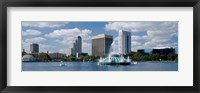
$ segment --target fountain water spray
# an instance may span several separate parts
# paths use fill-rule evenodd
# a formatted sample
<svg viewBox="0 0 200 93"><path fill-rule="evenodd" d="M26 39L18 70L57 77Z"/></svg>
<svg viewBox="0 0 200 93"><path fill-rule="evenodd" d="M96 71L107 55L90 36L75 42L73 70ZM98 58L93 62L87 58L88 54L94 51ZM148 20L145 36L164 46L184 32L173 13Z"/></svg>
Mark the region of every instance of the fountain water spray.
<svg viewBox="0 0 200 93"><path fill-rule="evenodd" d="M130 65L131 63L131 59L129 57L126 59L123 57L124 56L116 52L114 48L115 43L114 41L111 45L108 57L104 58L100 57L98 64L105 65Z"/></svg>

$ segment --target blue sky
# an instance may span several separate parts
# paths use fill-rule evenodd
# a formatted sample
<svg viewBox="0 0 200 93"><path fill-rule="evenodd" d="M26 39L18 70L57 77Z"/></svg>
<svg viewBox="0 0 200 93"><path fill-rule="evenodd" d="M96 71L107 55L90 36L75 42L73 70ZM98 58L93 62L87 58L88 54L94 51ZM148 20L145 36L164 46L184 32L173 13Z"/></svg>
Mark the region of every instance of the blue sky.
<svg viewBox="0 0 200 93"><path fill-rule="evenodd" d="M178 22L176 21L162 21L156 22L158 21L138 22L133 22L135 21L129 22L67 22L57 21L59 22L53 21L30 21L32 22L27 21L23 21L22 24L22 48L24 48L26 52L30 53L30 44L33 43L37 43L39 44L40 52L42 52L49 51L50 53L57 52L68 54L70 54L70 50L74 42L77 38L77 36L81 36L83 40L82 42L83 44L82 48L83 52L85 52L91 54L91 37L100 34L106 34L113 35L114 43L112 46L113 50L118 51L118 31L120 30L124 30L132 32L131 42L132 46L131 50L133 51L137 51L137 49L145 49L145 51L149 52L153 48L159 48L172 47L176 48L176 52L178 49Z"/></svg>

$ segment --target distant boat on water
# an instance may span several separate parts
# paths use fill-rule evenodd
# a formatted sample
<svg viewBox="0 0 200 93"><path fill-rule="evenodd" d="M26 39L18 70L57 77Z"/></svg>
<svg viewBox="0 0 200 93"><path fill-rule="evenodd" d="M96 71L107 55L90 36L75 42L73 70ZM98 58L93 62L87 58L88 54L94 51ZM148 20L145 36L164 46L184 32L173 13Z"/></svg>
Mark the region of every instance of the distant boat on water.
<svg viewBox="0 0 200 93"><path fill-rule="evenodd" d="M137 62L133 62L133 64L137 64Z"/></svg>
<svg viewBox="0 0 200 93"><path fill-rule="evenodd" d="M67 64L65 64L62 60L60 63L60 67L63 66L67 66Z"/></svg>

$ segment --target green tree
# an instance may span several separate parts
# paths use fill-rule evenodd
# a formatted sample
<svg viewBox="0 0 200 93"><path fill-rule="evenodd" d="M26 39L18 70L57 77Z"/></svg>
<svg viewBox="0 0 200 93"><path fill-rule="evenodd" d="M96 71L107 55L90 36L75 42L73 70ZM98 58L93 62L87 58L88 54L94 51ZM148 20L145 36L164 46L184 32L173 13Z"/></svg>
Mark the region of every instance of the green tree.
<svg viewBox="0 0 200 93"><path fill-rule="evenodd" d="M176 56L175 61L178 62L178 56Z"/></svg>
<svg viewBox="0 0 200 93"><path fill-rule="evenodd" d="M40 61L50 61L51 59L49 55L45 53L39 53L36 58Z"/></svg>
<svg viewBox="0 0 200 93"><path fill-rule="evenodd" d="M144 55L143 53L140 57L140 60L143 61L149 61L150 60L149 55Z"/></svg>
<svg viewBox="0 0 200 93"><path fill-rule="evenodd" d="M84 56L82 61L90 61L91 60L91 56L87 55L88 56Z"/></svg>
<svg viewBox="0 0 200 93"><path fill-rule="evenodd" d="M72 61L76 61L76 58L74 56L70 55L63 58L64 61L70 61L68 62Z"/></svg>
<svg viewBox="0 0 200 93"><path fill-rule="evenodd" d="M151 56L150 56L152 61L158 61L160 56L161 55L157 53L155 54L151 54Z"/></svg>
<svg viewBox="0 0 200 93"><path fill-rule="evenodd" d="M129 57L127 56L132 57L135 56L133 55L137 53L135 52L130 52L125 55L123 56L125 57Z"/></svg>
<svg viewBox="0 0 200 93"><path fill-rule="evenodd" d="M160 55L159 59L163 60L167 60L167 56L165 55Z"/></svg>
<svg viewBox="0 0 200 93"><path fill-rule="evenodd" d="M177 56L177 55L173 53L170 53L167 55L167 59L170 61L175 61L175 60Z"/></svg>
<svg viewBox="0 0 200 93"><path fill-rule="evenodd" d="M140 57L143 55L140 53L134 53L133 58L133 60L137 61L141 61Z"/></svg>

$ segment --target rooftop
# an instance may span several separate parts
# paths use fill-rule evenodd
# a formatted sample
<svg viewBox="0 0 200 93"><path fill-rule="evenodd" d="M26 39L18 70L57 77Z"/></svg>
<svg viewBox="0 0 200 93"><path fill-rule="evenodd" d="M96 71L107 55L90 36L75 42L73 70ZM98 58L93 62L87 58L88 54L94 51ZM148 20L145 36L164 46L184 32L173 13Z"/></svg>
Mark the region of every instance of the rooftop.
<svg viewBox="0 0 200 93"><path fill-rule="evenodd" d="M108 38L113 38L113 36L112 35L100 34L99 35L93 36L92 39L105 38L105 37Z"/></svg>

